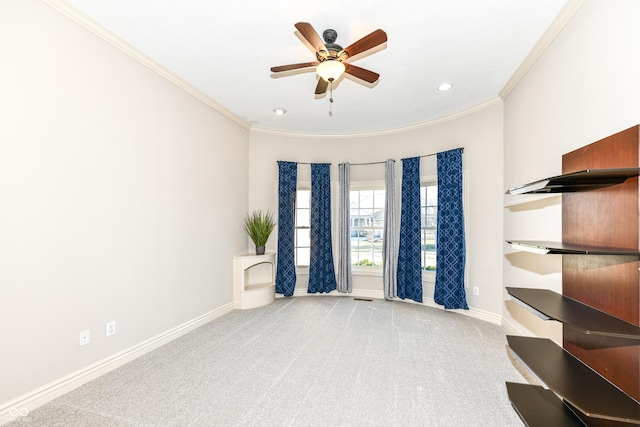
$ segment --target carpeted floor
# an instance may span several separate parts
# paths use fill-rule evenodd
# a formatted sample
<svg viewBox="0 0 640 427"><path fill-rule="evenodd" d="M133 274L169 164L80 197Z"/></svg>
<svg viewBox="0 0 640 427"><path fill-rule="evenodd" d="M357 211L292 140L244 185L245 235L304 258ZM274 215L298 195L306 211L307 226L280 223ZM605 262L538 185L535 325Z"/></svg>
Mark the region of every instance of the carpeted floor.
<svg viewBox="0 0 640 427"><path fill-rule="evenodd" d="M506 396L505 381L526 382L510 361L503 331L498 326L455 313L413 304L380 300L360 301L347 297L298 297L277 300L269 306L251 310L236 310L176 340L33 411L8 426L68 427L81 426L465 426L523 426Z"/></svg>

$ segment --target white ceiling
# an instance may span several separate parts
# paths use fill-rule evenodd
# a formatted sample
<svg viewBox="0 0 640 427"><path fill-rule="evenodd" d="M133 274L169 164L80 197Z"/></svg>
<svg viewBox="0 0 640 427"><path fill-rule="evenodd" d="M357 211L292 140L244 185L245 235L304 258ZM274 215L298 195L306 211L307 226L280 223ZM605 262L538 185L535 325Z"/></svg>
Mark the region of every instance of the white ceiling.
<svg viewBox="0 0 640 427"><path fill-rule="evenodd" d="M334 135L375 133L418 125L464 111L495 100L568 0L351 0L347 1L253 0L249 1L173 0L64 0L68 5L156 62L257 131L297 134ZM277 77L269 71L272 66L315 61L315 56L296 34L294 23L309 22L321 36L327 27L338 31L337 43L345 47L380 27L388 34L388 42L372 54L363 54L354 64L381 74L379 81L373 86L359 83L350 76L342 77L334 87L334 103L330 105L329 93L319 98L313 94L318 79L312 69ZM448 92L438 92L437 85L448 81L455 86ZM272 112L277 107L286 108L287 114L279 117Z"/></svg>

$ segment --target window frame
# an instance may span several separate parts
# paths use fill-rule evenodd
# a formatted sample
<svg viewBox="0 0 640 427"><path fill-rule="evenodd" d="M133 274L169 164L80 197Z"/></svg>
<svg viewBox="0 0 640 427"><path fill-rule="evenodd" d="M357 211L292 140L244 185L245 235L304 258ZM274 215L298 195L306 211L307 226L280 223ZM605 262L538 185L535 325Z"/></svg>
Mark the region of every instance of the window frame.
<svg viewBox="0 0 640 427"><path fill-rule="evenodd" d="M386 195L385 180L359 180L350 182L350 191L367 191L384 190ZM382 276L383 272L383 266L360 266L351 264L352 275L369 276ZM384 239L384 225L382 231L382 239ZM349 227L351 233L351 223ZM351 199L350 204L351 206Z"/></svg>
<svg viewBox="0 0 640 427"><path fill-rule="evenodd" d="M468 228L469 222L469 196L468 192L469 170L463 170L463 203L465 227L465 233L467 242L466 248L470 247L469 241L470 237ZM355 276L377 276L382 277L383 271L383 267L367 266L352 266L352 274ZM358 180L350 182L350 189L377 189L370 186L378 186L378 189L385 189L385 180ZM332 229L335 230L338 223L338 209L339 197L337 189L338 183L332 181ZM429 271L423 270L422 275L422 279L423 283L435 284L435 271ZM421 186L425 183L437 183L437 175L432 174L420 177ZM298 181L296 191L301 190L311 190L311 185L310 181ZM296 271L300 274L308 274L309 267L296 265ZM338 232L333 232L333 245L334 249L338 247ZM470 263L468 257L465 266L465 288L467 280ZM397 195L401 194L399 186L399 181L397 178L395 182ZM400 215L400 203L398 199L398 208L397 227L399 227ZM278 183L276 179L275 184L276 196L278 191Z"/></svg>
<svg viewBox="0 0 640 427"><path fill-rule="evenodd" d="M470 209L468 188L469 190L469 170L463 168L462 177L462 199L465 235L466 244L465 245L465 251L467 251L470 246L469 221L469 213ZM435 284L436 271L429 271L423 270L422 275L423 283ZM421 186L426 183L434 183L437 185L438 180L437 177L437 174L421 176L420 180L421 182ZM465 269L465 288L468 288L468 283L470 264L470 260L468 256L466 256ZM436 234L437 232L437 224L436 226Z"/></svg>
<svg viewBox="0 0 640 427"><path fill-rule="evenodd" d="M437 175L427 175L420 177L420 187L434 186L438 185ZM435 283L436 270L431 271L429 270L422 270L422 281L429 283ZM437 215L436 218L436 227L435 225L436 233L436 240L437 238ZM422 259L422 248L421 250L421 261ZM421 226L421 233L424 228ZM438 205L436 203L436 210ZM422 203L421 205L421 211L422 209ZM421 263L421 269L422 267L422 261Z"/></svg>
<svg viewBox="0 0 640 427"><path fill-rule="evenodd" d="M301 270L299 271L305 274L308 274L309 266L308 264L302 265L297 264L298 255L298 248L305 248L308 246L298 246L298 230L304 229L309 230L309 251L310 249L310 241L311 219L310 217L311 213L311 183L307 181L298 181L296 189L296 198L294 218L294 259L296 271ZM309 226L298 226L298 194L299 191L309 191Z"/></svg>

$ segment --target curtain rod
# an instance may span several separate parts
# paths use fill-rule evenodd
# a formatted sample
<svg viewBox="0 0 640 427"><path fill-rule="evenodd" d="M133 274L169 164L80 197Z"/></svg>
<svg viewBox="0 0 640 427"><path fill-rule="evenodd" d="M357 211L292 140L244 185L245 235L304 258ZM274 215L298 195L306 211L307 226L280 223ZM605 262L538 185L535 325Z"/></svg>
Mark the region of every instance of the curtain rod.
<svg viewBox="0 0 640 427"><path fill-rule="evenodd" d="M387 162L385 161L378 161L378 162L356 163L350 163L350 166L371 165L380 164L384 164ZM423 155L417 157L423 158L424 157L429 157L437 155L439 153L433 153L429 154ZM313 163L303 162L296 162L297 164L304 165L310 165ZM463 153L464 151L464 147L459 147L455 149L460 149ZM393 160L395 163L395 159L390 159ZM451 150L447 150L445 151L449 151Z"/></svg>
<svg viewBox="0 0 640 427"><path fill-rule="evenodd" d="M437 153L430 153L432 154L428 154L419 156L417 156L421 158L425 157L429 157L439 154ZM460 149L462 153L463 151L464 153L464 147L453 148L455 149L445 150L448 151L452 151L450 150Z"/></svg>
<svg viewBox="0 0 640 427"><path fill-rule="evenodd" d="M377 162L359 163L350 163L351 166L365 165L384 164L387 162L385 161L381 161ZM429 154L423 155L417 157L423 158L424 157L429 157L437 155L439 153L433 153ZM463 152L464 152L464 147L457 147ZM390 159L393 160L395 163L395 159Z"/></svg>

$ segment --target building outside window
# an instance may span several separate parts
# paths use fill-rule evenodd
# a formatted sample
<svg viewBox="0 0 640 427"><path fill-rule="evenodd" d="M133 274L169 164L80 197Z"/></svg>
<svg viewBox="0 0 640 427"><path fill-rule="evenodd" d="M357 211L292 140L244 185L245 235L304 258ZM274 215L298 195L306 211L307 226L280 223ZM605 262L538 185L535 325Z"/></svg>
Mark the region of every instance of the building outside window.
<svg viewBox="0 0 640 427"><path fill-rule="evenodd" d="M351 261L353 266L381 269L383 264L382 255L382 250L384 230L385 190L381 188L363 188L350 190L350 227ZM437 182L422 182L420 200L421 208L421 266L424 271L435 271L436 267L437 198ZM298 188L296 196L295 221L295 266L304 267L309 266L310 258L310 188Z"/></svg>
<svg viewBox="0 0 640 427"><path fill-rule="evenodd" d="M421 209L421 266L424 271L436 271L436 244L437 222L437 204L438 190L437 183L432 182L430 183L421 183L421 193L420 199Z"/></svg>
<svg viewBox="0 0 640 427"><path fill-rule="evenodd" d="M350 190L350 222L351 244L351 257L352 265L360 267L382 267L382 245L384 233L384 217L385 189L366 188L366 189ZM420 189L421 221L421 266L424 271L435 271L436 267L437 202L438 188L436 182L423 182Z"/></svg>
<svg viewBox="0 0 640 427"><path fill-rule="evenodd" d="M351 261L353 266L378 267L382 267L382 247L384 224L385 189L359 189L361 190L350 190L350 223Z"/></svg>

